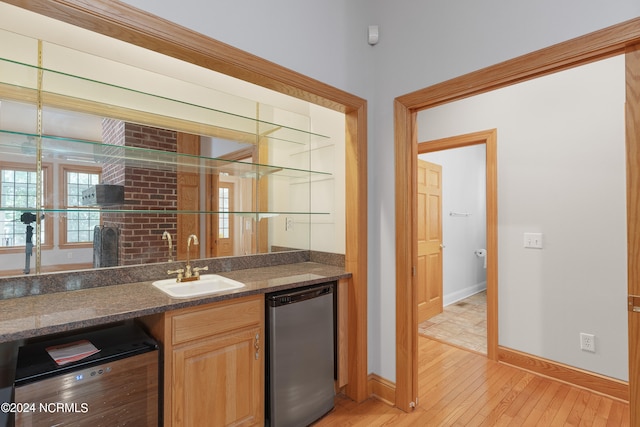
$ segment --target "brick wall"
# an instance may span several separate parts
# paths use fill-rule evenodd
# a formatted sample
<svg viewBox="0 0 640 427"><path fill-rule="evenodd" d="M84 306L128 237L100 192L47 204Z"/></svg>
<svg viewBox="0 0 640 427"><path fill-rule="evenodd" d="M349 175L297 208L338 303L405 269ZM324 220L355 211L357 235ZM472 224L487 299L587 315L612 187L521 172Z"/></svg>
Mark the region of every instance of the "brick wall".
<svg viewBox="0 0 640 427"><path fill-rule="evenodd" d="M106 184L117 184L125 186L125 203L120 208L127 210L157 211L162 210L177 210L177 175L173 155L159 154L155 155L145 149L152 149L175 153L177 149L177 136L176 132L109 119L104 119L103 124L103 141L114 146L135 147L127 150L127 160L122 159L122 155L108 156L103 169L102 182ZM166 214L155 212L142 213L103 213L103 225L117 227L120 233L119 244L119 265L127 265L167 261L169 257L167 241L162 240L163 231L168 231L175 240L177 227L175 214ZM114 153L124 149L114 147ZM175 250L171 257L175 260Z"/></svg>

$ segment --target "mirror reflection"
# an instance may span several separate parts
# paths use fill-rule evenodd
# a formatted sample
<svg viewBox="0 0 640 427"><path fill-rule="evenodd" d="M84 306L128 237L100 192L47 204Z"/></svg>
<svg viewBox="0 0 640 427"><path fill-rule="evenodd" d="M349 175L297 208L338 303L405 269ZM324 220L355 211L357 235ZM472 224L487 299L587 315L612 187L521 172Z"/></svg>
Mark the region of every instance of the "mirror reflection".
<svg viewBox="0 0 640 427"><path fill-rule="evenodd" d="M187 237L194 234L200 237L198 257L236 256L274 251L309 248L308 228L304 226L309 203L309 191L293 194L289 187L309 181L309 172L259 163L272 152L267 141L254 143L197 135L103 117L48 108L42 110L44 136L37 148L37 135L26 132L36 106L5 100L0 105L2 131L0 141L4 157L0 163L2 182L2 215L0 219L0 248L3 252L3 275L34 274L33 250L36 240L35 230L40 229L41 272L130 265L186 259ZM40 201L38 205L37 154L41 158ZM72 130L65 129L65 124L73 124ZM300 206L291 205L292 196ZM300 224L294 239L296 222Z"/></svg>
<svg viewBox="0 0 640 427"><path fill-rule="evenodd" d="M186 63L33 14L20 17L21 28L0 29L0 275L16 275L186 260L188 235L196 235L200 243L191 252L192 258L234 256L300 249L344 253L344 115ZM3 16L26 13L7 4L0 4ZM82 49L72 47L84 41Z"/></svg>

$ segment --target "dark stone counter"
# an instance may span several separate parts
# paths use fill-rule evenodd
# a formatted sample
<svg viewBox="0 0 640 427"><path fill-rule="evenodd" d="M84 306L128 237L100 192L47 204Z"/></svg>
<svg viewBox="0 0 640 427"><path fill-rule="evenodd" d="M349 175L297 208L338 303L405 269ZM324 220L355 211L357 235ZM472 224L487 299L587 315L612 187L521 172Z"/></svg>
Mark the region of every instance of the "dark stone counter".
<svg viewBox="0 0 640 427"><path fill-rule="evenodd" d="M198 297L183 299L172 298L156 288L148 281L93 287L5 299L0 301L0 343L22 340L34 337L116 322L171 310L251 295L261 294L348 278L352 275L340 267L312 262L299 262L297 263L244 269L229 271L209 271L244 283L245 287L239 289Z"/></svg>

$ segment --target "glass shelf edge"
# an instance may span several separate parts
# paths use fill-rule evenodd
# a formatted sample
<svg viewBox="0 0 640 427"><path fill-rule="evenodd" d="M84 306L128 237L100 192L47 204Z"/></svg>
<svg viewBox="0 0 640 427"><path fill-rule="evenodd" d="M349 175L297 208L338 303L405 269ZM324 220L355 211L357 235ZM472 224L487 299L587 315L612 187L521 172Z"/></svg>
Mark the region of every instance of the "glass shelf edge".
<svg viewBox="0 0 640 427"><path fill-rule="evenodd" d="M199 214L211 215L228 214L251 216L270 215L274 216L289 215L330 215L330 212L305 212L283 211L272 212L268 211L215 211L185 210L181 211L175 210L151 210L129 209L121 209L105 207L101 208L97 207L84 207L63 209L51 208L15 208L6 207L0 208L0 212L37 212L45 214L54 214L58 213L63 214L69 212L89 212L112 213L145 214L156 214L177 215L184 214L188 215Z"/></svg>
<svg viewBox="0 0 640 427"><path fill-rule="evenodd" d="M184 166L214 171L229 172L225 167L238 166L249 168L250 169L232 175L239 176L250 174L259 175L254 177L244 176L248 178L256 178L284 171L314 175L333 175L326 172L279 166L208 157L137 147L115 145L94 141L50 135L41 135L30 133L0 129L0 134L32 138L41 138L45 140L83 144L88 146L127 151L138 155L147 154L154 154L160 156L165 156L165 159L152 160L148 158L91 153L92 156L110 157L132 161L139 161L145 164L157 164L165 166L170 163L177 167ZM35 155L35 151L31 153L24 152L20 146L12 145L7 145L0 143L0 153L4 154ZM43 151L79 157L85 153L72 153L59 149L44 147ZM194 165L188 160L198 160L206 162L219 162L221 165ZM166 157L173 157L184 160L184 162L177 161L173 162L167 162ZM301 178L299 175L293 178ZM280 175L287 176L284 173Z"/></svg>
<svg viewBox="0 0 640 427"><path fill-rule="evenodd" d="M323 135L310 131L300 129L268 121L253 117L245 116L236 113L232 113L214 108L175 99L168 97L145 92L110 83L103 82L93 79L77 76L67 73L43 67L42 67L0 57L0 61L28 68L36 71L40 71L52 73L56 75L61 76L107 87L153 98L163 101L167 101L212 112L237 119L246 120L257 124L275 128L280 128L290 132L298 133L309 137L323 139L330 139L329 136ZM32 90L38 90L35 88L7 82L3 82L5 84L20 88L24 88ZM280 140L298 144L304 144L306 143L292 140L278 139ZM55 92L46 91L50 94Z"/></svg>

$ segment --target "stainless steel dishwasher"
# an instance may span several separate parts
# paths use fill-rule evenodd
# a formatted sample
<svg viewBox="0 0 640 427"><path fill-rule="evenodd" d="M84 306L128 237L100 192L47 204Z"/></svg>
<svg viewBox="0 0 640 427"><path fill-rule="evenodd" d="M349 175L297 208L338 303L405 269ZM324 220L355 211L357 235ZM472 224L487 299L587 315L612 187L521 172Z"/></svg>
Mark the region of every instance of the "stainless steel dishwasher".
<svg viewBox="0 0 640 427"><path fill-rule="evenodd" d="M267 425L271 427L299 427L309 425L333 409L335 393L334 386L335 368L335 334L334 307L335 283L328 283L307 288L266 295L268 336L267 343L267 376L266 387L267 395L266 414Z"/></svg>

